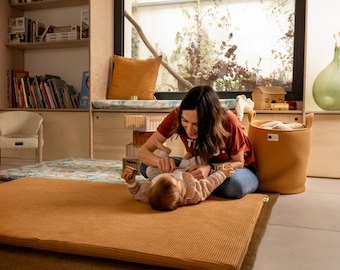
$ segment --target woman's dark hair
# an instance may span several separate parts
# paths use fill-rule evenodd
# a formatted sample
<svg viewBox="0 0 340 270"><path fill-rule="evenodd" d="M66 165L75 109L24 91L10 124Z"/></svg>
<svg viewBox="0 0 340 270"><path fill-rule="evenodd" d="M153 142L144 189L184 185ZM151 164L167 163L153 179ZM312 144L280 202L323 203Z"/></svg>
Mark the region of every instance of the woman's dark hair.
<svg viewBox="0 0 340 270"><path fill-rule="evenodd" d="M223 124L226 120L226 110L221 106L218 95L212 87L206 85L204 86L197 86L188 91L185 96L184 96L179 109L177 125L174 130L174 132L180 135L186 132L181 124L182 114L182 110L196 110L197 114L198 128L198 136L195 147L197 152L191 154L200 156L205 163L219 150L219 148L225 145L224 141L230 134L224 129Z"/></svg>

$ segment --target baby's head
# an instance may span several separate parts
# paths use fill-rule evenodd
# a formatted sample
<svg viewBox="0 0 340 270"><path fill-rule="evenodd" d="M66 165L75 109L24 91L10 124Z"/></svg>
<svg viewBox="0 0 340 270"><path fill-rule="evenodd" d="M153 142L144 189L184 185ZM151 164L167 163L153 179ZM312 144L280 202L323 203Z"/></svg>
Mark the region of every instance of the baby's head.
<svg viewBox="0 0 340 270"><path fill-rule="evenodd" d="M148 195L148 199L150 204L152 208L156 210L167 211L175 210L176 209L183 204L183 201L185 193L185 189L184 185L182 181L177 179L169 174L165 174L160 176L153 186L151 188Z"/></svg>

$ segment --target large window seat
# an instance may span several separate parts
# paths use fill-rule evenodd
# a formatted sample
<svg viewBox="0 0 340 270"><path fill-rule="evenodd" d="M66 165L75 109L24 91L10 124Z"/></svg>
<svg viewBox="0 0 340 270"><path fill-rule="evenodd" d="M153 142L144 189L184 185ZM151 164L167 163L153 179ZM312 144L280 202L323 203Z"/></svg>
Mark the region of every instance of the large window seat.
<svg viewBox="0 0 340 270"><path fill-rule="evenodd" d="M181 100L112 100L106 99L108 100L97 100L92 102L93 109L141 109L139 110L148 109L171 109L176 107L180 105ZM222 106L229 109L235 109L236 103L236 99L220 99Z"/></svg>

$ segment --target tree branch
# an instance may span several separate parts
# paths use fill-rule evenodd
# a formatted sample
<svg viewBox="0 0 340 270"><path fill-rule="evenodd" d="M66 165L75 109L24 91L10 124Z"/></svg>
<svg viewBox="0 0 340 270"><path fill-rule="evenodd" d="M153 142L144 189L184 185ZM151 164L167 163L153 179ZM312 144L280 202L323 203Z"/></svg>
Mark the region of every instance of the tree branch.
<svg viewBox="0 0 340 270"><path fill-rule="evenodd" d="M153 55L157 58L158 54L157 52L150 43L144 34L141 28L135 20L124 10L124 15L135 28L144 43ZM176 72L175 72L162 58L161 63L168 71L174 77L181 83L185 85L185 87L189 89L193 87L193 86L190 82L186 80Z"/></svg>

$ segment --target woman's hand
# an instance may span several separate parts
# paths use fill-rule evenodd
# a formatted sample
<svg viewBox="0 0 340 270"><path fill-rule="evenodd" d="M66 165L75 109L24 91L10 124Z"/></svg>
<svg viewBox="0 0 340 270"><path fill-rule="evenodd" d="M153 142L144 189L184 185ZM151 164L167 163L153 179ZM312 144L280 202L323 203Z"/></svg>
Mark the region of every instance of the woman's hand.
<svg viewBox="0 0 340 270"><path fill-rule="evenodd" d="M211 166L208 164L201 165L203 164L199 165L195 165L189 168L187 171L188 172L195 178L198 179L203 179L209 176L211 170Z"/></svg>
<svg viewBox="0 0 340 270"><path fill-rule="evenodd" d="M157 166L161 174L162 173L166 173L173 172L176 168L176 164L174 159L169 157L165 157L167 158L162 158L157 160Z"/></svg>

